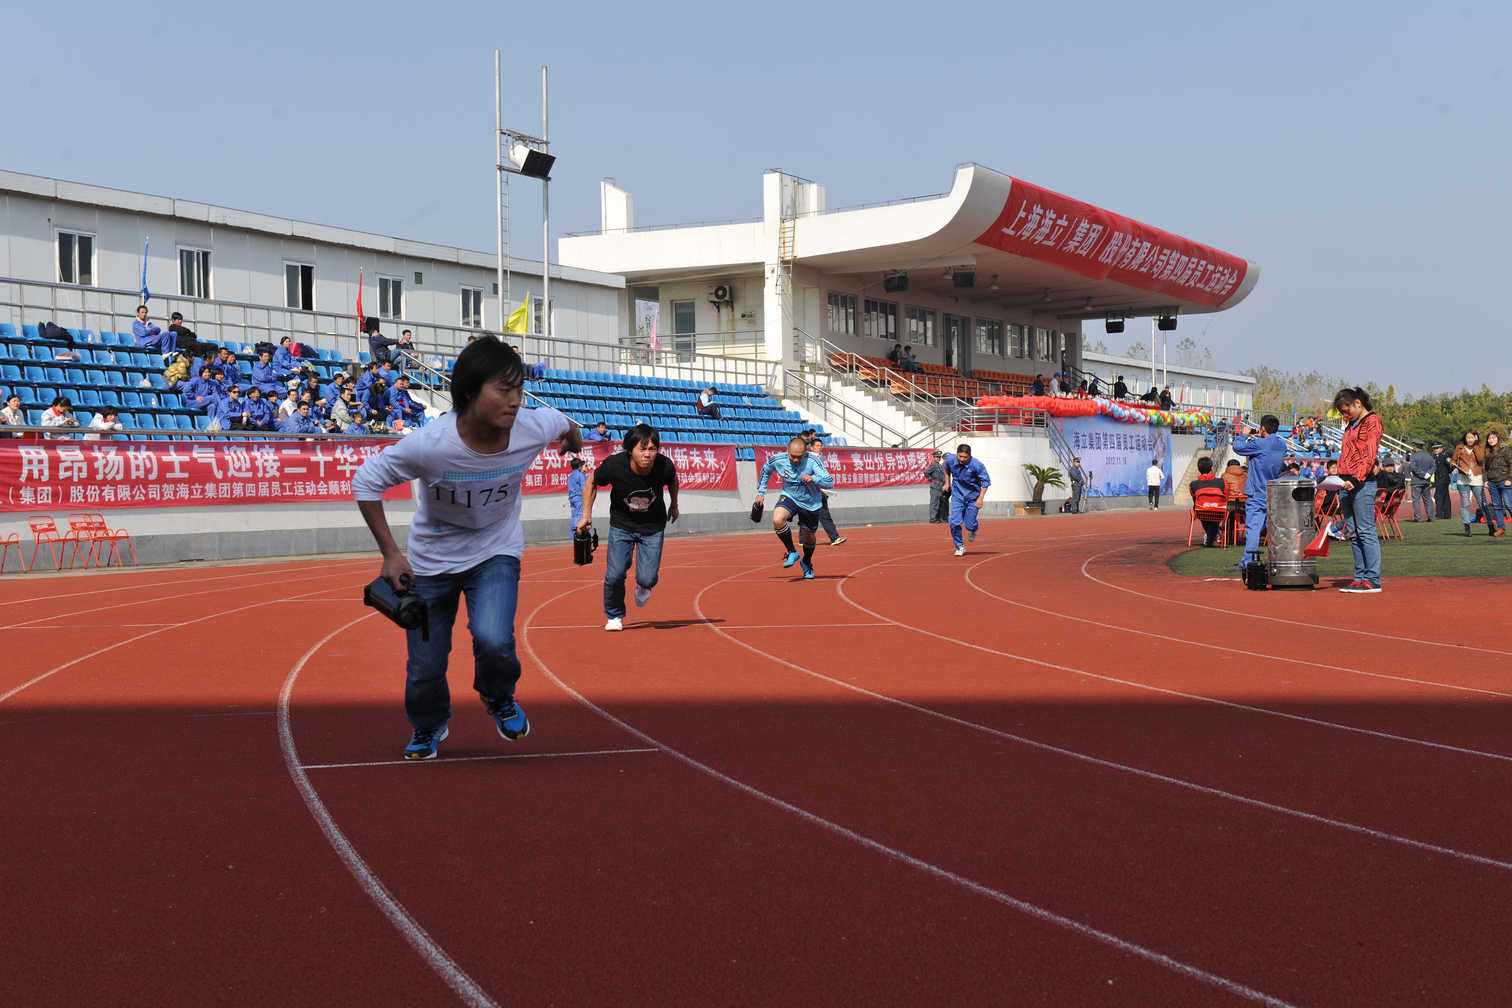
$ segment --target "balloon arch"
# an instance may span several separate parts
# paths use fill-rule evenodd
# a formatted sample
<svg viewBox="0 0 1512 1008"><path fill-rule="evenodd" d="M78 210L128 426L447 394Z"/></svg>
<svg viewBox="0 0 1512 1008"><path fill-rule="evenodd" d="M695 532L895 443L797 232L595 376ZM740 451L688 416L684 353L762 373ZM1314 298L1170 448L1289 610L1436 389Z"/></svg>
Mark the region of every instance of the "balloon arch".
<svg viewBox="0 0 1512 1008"><path fill-rule="evenodd" d="M1207 409L1189 408L1166 410L1143 405L1116 401L1104 397L1000 396L987 396L976 400L976 407L986 410L1042 410L1054 417L1083 417L1104 415L1125 423L1188 427L1209 424L1212 420L1211 414Z"/></svg>

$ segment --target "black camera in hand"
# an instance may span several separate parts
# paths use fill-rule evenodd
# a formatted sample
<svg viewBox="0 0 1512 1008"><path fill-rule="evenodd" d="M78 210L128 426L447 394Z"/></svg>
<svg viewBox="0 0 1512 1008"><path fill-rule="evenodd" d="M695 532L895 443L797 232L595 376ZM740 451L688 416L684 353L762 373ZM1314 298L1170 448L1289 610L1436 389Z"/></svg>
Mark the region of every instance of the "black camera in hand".
<svg viewBox="0 0 1512 1008"><path fill-rule="evenodd" d="M380 576L364 588L363 597L364 604L375 609L395 624L406 630L417 629L421 631L423 641L429 642L428 623L428 607L424 600L408 593L413 584L410 575L404 573L400 579L403 586L402 590L396 591L386 579Z"/></svg>
<svg viewBox="0 0 1512 1008"><path fill-rule="evenodd" d="M576 565L583 566L591 563L595 552L599 544L599 538L596 531L590 525L587 529L575 530L573 538L573 560Z"/></svg>

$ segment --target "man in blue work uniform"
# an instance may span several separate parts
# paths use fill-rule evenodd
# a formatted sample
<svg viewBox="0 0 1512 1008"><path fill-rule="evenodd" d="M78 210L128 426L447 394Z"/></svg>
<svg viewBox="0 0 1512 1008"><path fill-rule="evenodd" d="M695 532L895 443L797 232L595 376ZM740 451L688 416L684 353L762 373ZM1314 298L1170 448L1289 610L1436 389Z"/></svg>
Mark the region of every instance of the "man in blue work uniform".
<svg viewBox="0 0 1512 1008"><path fill-rule="evenodd" d="M763 503L769 477L775 472L781 481L780 495L773 510L773 529L787 552L782 566L789 567L800 561L804 580L815 578L812 562L823 499L822 490L833 489L834 481L819 455L809 453L803 437L795 437L790 440L786 455L775 455L768 459L758 475L756 503ZM793 518L797 518L801 531L802 557L795 548L790 523Z"/></svg>
<svg viewBox="0 0 1512 1008"><path fill-rule="evenodd" d="M1276 416L1268 414L1262 417L1259 430L1249 427L1244 437L1235 440L1231 448L1234 453L1249 459L1245 491L1247 498L1245 505L1246 536L1245 553L1240 565L1260 559L1260 542L1267 516L1267 484L1279 476L1283 467L1287 450L1285 441L1277 435L1279 421Z"/></svg>
<svg viewBox="0 0 1512 1008"><path fill-rule="evenodd" d="M971 447L963 442L958 447L954 457L945 461L947 478L946 490L950 495L950 508L949 527L955 547L955 556L964 556L965 552L962 530L963 524L968 538L974 541L979 528L978 515L985 498L986 489L992 484L984 464L972 457Z"/></svg>

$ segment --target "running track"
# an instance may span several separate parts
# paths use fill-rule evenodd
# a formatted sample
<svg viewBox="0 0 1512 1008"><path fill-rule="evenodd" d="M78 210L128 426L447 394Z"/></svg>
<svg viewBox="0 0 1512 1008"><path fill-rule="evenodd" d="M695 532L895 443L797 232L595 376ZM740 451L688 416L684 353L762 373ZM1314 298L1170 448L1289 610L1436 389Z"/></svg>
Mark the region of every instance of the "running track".
<svg viewBox="0 0 1512 1008"><path fill-rule="evenodd" d="M519 621L530 738L506 744L471 697L466 631L457 632L452 734L435 763L402 764L401 636L357 602L377 563L352 559L5 580L0 609L7 659L0 676L6 938L0 945L0 999L9 1004L319 1003L422 1004L1234 1004L1505 1005L1512 986L1511 642L1501 624L1471 616L1507 583L1390 580L1382 596L1256 592L1166 573L1186 515L1139 513L990 523L964 559L953 558L942 526L855 529L845 546L820 550L816 582L795 582L770 534L670 540L660 588L620 636L601 632L601 566L572 568L565 546L527 551Z"/></svg>

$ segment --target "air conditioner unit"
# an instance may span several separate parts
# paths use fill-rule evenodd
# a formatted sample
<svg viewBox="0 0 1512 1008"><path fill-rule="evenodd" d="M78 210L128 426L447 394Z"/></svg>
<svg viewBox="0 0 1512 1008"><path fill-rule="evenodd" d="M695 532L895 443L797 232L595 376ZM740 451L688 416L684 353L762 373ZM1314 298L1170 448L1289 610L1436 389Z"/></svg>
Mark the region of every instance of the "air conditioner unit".
<svg viewBox="0 0 1512 1008"><path fill-rule="evenodd" d="M733 304L734 296L734 289L733 284L727 283L720 283L711 288L709 292L709 298L711 302L718 304Z"/></svg>

